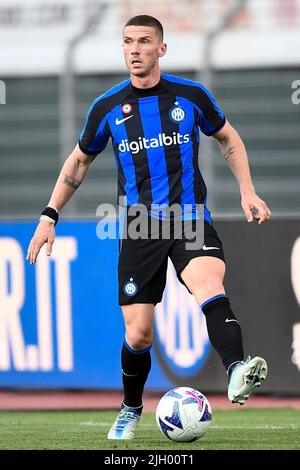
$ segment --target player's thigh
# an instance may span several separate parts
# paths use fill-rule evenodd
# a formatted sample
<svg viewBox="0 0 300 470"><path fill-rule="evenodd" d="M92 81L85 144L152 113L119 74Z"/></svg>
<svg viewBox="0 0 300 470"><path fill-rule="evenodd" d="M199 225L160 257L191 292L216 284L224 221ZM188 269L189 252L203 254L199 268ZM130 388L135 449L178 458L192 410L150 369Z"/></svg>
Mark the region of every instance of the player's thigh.
<svg viewBox="0 0 300 470"><path fill-rule="evenodd" d="M199 256L191 259L187 265L182 271L180 275L185 284L191 292L195 295L196 293L201 296L217 295L219 293L223 290L223 282L226 268L223 260L212 256Z"/></svg>
<svg viewBox="0 0 300 470"><path fill-rule="evenodd" d="M126 334L130 336L134 335L135 337L140 336L151 336L152 339L153 331L154 309L154 304L148 303L144 304L140 303L134 303L136 304L123 305L121 306L124 320L126 328Z"/></svg>

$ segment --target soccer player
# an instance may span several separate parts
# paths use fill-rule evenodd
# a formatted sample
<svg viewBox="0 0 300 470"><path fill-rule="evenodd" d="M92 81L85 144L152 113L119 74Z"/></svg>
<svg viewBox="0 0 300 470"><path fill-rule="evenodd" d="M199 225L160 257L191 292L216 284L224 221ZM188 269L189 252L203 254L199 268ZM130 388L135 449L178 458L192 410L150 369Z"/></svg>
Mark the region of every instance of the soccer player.
<svg viewBox="0 0 300 470"><path fill-rule="evenodd" d="M156 18L144 14L130 19L123 28L123 51L130 77L96 99L89 110L78 144L64 164L47 207L42 212L39 224L28 248L27 259L35 264L41 246L47 242L46 254L50 255L55 236L55 227L60 211L81 184L92 162L103 150L111 137L116 161L118 177L118 192L125 204L129 222L136 218L129 214L129 209L139 205L146 207L148 220L155 218L161 222L165 216L156 214L155 207L170 207L176 203L182 208L181 220L199 221L198 205L203 205L204 243L196 249L187 249L186 238L162 237L161 227L158 237L143 238L123 237L118 261L119 301L123 314L126 332L121 354L124 397L121 410L108 434L108 439L132 439L142 411L142 395L151 365L150 351L152 342L154 309L155 304L161 301L165 285L168 256L173 261L179 281L194 295L205 316L210 341L220 356L228 376L228 399L242 405L267 376L267 362L261 357L244 359L241 329L224 289L225 260L221 242L212 224L211 216L206 204L206 187L198 165L199 131L215 138L240 187L242 208L249 223L256 219L260 225L272 216L268 206L256 193L251 178L246 150L239 135L226 119L211 93L201 83L161 73L159 59L166 54L167 46L163 38L163 27ZM176 220L169 218L170 226Z"/></svg>

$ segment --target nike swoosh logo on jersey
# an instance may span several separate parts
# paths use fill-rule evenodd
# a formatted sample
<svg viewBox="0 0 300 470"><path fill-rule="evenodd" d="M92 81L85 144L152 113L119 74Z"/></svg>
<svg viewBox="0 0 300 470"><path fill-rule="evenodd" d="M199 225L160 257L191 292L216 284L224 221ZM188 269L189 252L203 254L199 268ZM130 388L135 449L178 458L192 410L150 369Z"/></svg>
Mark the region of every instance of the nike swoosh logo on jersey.
<svg viewBox="0 0 300 470"><path fill-rule="evenodd" d="M115 124L118 125L119 125L125 121L133 117L133 115L131 115L129 116L119 120L118 117L115 121Z"/></svg>
<svg viewBox="0 0 300 470"><path fill-rule="evenodd" d="M239 324L239 322L235 319L230 319L226 318L225 322L233 322L231 321L236 322Z"/></svg>
<svg viewBox="0 0 300 470"><path fill-rule="evenodd" d="M208 247L205 245L204 244L202 248L204 251L216 249L218 250L221 248L217 247Z"/></svg>

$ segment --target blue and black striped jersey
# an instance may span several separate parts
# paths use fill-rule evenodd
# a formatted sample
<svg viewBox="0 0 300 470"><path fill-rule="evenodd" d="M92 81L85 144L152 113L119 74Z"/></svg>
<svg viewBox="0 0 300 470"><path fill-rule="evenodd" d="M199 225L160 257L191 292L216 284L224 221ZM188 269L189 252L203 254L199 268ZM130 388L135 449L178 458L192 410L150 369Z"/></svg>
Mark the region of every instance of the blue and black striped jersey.
<svg viewBox="0 0 300 470"><path fill-rule="evenodd" d="M133 86L129 79L112 88L95 100L89 110L79 141L79 147L86 154L97 155L105 148L111 136L116 163L118 178L118 196L126 200L126 205L145 204L150 211L153 205L160 206L178 204L196 208L196 204L205 204L205 219L211 221L209 212L206 207L207 190L199 168L198 155L200 140L200 131L209 136L221 129L225 123L225 117L210 92L200 83L170 75L162 74L160 81L156 86L146 89L139 89Z"/></svg>

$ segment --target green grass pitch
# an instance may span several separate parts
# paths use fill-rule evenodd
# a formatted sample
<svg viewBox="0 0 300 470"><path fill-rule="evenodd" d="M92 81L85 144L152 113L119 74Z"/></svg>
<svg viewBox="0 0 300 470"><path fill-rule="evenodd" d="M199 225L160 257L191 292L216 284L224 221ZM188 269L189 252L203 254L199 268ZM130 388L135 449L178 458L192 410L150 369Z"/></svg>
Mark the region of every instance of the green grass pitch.
<svg viewBox="0 0 300 470"><path fill-rule="evenodd" d="M109 428L116 416L116 412L108 411L38 411L28 412L6 411L0 412L0 450L28 449L41 450L45 449L84 450L94 449L115 450L209 450L300 450L300 410L288 408L261 409L246 408L231 410L215 410L211 427L207 433L197 441L192 443L176 443L169 440L160 432L155 423L155 417L153 413L144 413L137 430L135 439L131 441L107 441L106 435Z"/></svg>

